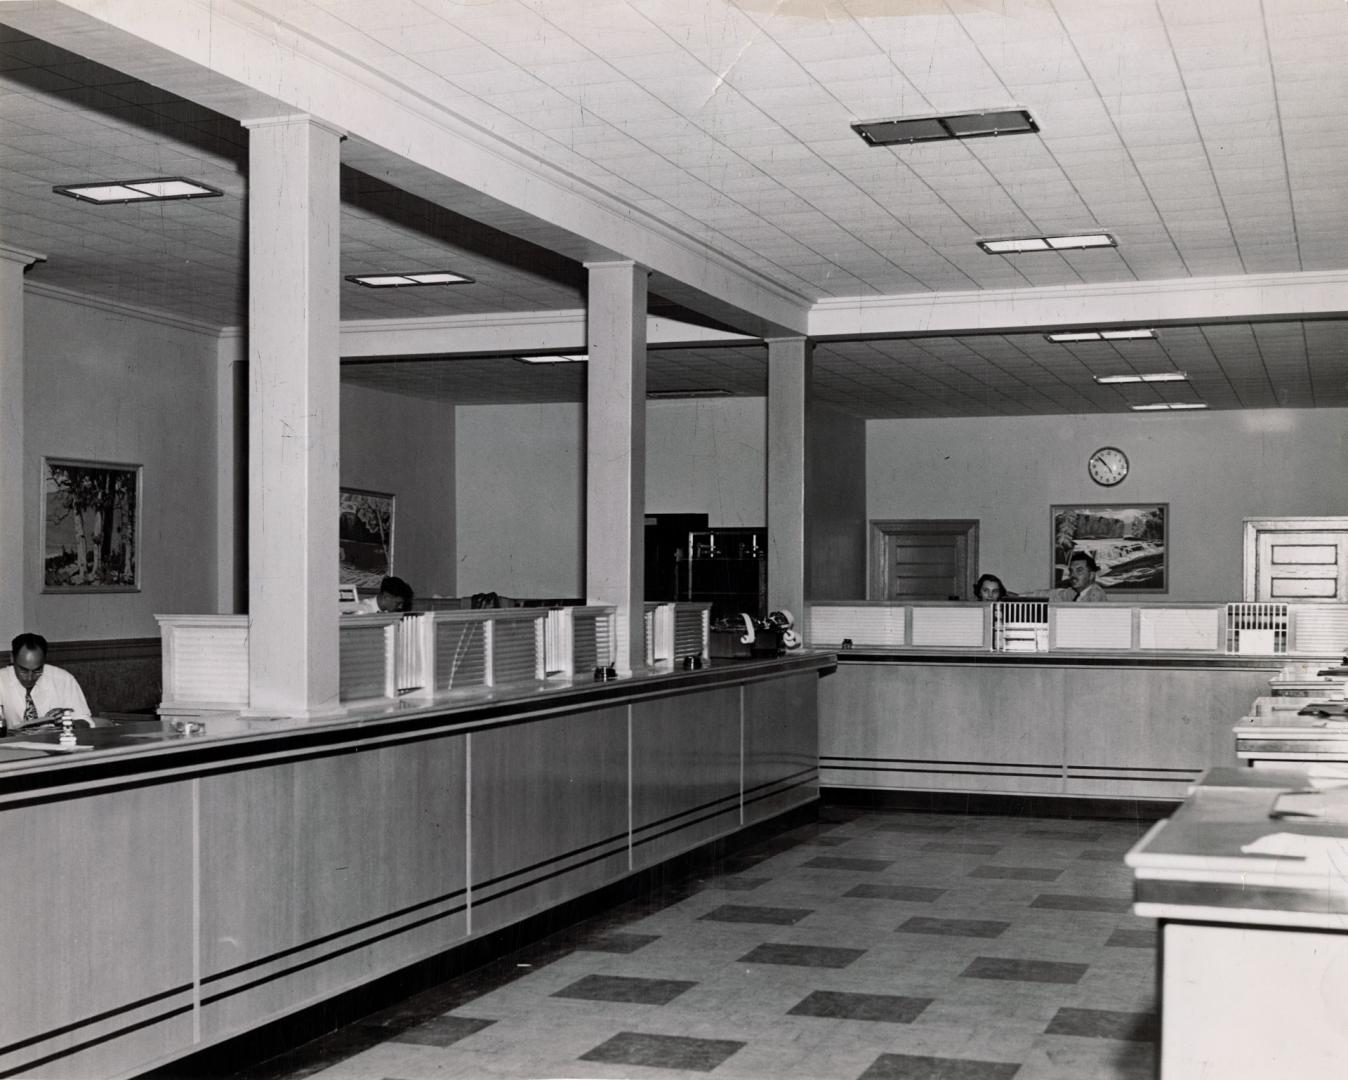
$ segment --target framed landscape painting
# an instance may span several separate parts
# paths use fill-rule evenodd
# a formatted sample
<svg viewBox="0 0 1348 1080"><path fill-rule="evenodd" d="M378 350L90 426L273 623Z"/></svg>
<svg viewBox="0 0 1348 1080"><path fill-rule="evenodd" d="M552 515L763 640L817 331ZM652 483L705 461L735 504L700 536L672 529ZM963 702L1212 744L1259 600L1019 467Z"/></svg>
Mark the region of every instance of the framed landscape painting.
<svg viewBox="0 0 1348 1080"><path fill-rule="evenodd" d="M383 577L392 574L393 550L394 495L342 487L339 497L339 512L340 584L377 589Z"/></svg>
<svg viewBox="0 0 1348 1080"><path fill-rule="evenodd" d="M1164 593L1168 591L1167 547L1168 537L1168 503L1056 506L1052 507L1053 566L1051 579L1055 587L1067 585L1067 562L1074 550L1084 550L1092 555L1100 568L1096 581L1109 592Z"/></svg>
<svg viewBox="0 0 1348 1080"><path fill-rule="evenodd" d="M42 512L40 516L44 592L132 592L140 590L138 553L142 470L140 465L108 463L43 457L42 466Z"/></svg>

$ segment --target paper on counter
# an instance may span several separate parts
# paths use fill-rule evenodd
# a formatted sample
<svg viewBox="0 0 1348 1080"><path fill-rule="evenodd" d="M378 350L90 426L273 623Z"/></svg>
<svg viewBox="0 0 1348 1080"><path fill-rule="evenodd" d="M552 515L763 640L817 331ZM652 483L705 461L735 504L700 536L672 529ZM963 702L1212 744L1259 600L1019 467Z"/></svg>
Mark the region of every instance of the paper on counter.
<svg viewBox="0 0 1348 1080"><path fill-rule="evenodd" d="M1271 818L1304 818L1319 822L1348 824L1348 784L1335 784L1319 790L1284 791L1275 798L1269 813Z"/></svg>
<svg viewBox="0 0 1348 1080"><path fill-rule="evenodd" d="M1306 861L1305 869L1323 869L1334 873L1341 878L1348 879L1348 837L1336 837L1279 832L1261 837L1257 840L1242 846L1240 850L1246 854L1296 858Z"/></svg>
<svg viewBox="0 0 1348 1080"><path fill-rule="evenodd" d="M56 743L48 742L13 740L0 741L0 748L31 750L55 754L61 754L94 749L91 745L78 744L71 746L62 746Z"/></svg>

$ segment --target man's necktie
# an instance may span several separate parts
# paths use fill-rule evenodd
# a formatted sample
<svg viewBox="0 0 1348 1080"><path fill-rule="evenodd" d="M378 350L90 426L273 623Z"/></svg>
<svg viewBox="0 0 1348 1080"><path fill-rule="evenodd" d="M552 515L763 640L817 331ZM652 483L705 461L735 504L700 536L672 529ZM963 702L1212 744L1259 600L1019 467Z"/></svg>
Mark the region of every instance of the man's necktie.
<svg viewBox="0 0 1348 1080"><path fill-rule="evenodd" d="M25 725L37 722L39 718L37 710L32 698L30 690L25 689L25 698L24 723Z"/></svg>

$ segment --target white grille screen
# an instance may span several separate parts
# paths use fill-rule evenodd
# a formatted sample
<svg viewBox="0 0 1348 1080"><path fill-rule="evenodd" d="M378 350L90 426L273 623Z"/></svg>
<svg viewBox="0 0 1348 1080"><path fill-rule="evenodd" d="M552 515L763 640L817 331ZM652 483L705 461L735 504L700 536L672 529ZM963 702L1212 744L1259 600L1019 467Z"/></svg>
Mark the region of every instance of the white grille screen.
<svg viewBox="0 0 1348 1080"><path fill-rule="evenodd" d="M1348 606L1336 605L1295 605L1290 608L1293 621L1295 652L1304 654L1338 656L1348 654Z"/></svg>
<svg viewBox="0 0 1348 1080"><path fill-rule="evenodd" d="M191 627L176 626L171 629L173 656L173 687L166 688L166 696L175 701L245 705L248 701L248 678L249 668L247 628Z"/></svg>
<svg viewBox="0 0 1348 1080"><path fill-rule="evenodd" d="M1216 651L1221 648L1220 608L1201 609L1139 609L1139 647L1143 649L1170 650L1201 650Z"/></svg>
<svg viewBox="0 0 1348 1080"><path fill-rule="evenodd" d="M437 625L435 689L442 690L484 685L486 681L485 625L480 622L442 622Z"/></svg>
<svg viewBox="0 0 1348 1080"><path fill-rule="evenodd" d="M358 700L383 696L385 692L386 650L386 631L384 626L344 628L339 635L340 674L339 679L339 700Z"/></svg>
<svg viewBox="0 0 1348 1080"><path fill-rule="evenodd" d="M1075 608L1069 605L1056 606L1056 630L1054 639L1056 647L1067 649L1088 649L1125 650L1132 647L1132 607L1113 609L1101 607Z"/></svg>
<svg viewBox="0 0 1348 1080"><path fill-rule="evenodd" d="M846 639L851 639L854 644L884 647L896 647L905 645L904 607L881 607L834 605L812 605L807 611L809 641L811 645L838 646Z"/></svg>
<svg viewBox="0 0 1348 1080"><path fill-rule="evenodd" d="M706 646L705 636L705 610L700 608L687 609L682 607L675 608L674 648L674 659L678 660L686 656L700 656L704 654Z"/></svg>
<svg viewBox="0 0 1348 1080"><path fill-rule="evenodd" d="M535 679L537 668L537 637L534 620L493 620L493 639L492 648L494 685Z"/></svg>
<svg viewBox="0 0 1348 1080"><path fill-rule="evenodd" d="M1002 601L994 604L992 609L994 649L1001 651L1043 651L1047 649L1048 629L1048 603L1043 601Z"/></svg>
<svg viewBox="0 0 1348 1080"><path fill-rule="evenodd" d="M1226 647L1228 652L1261 655L1275 655L1287 652L1288 622L1288 605L1277 603L1233 603L1227 605Z"/></svg>
<svg viewBox="0 0 1348 1080"><path fill-rule="evenodd" d="M984 609L982 605L971 605L967 607L913 607L912 612L912 645L958 647L978 647L984 645Z"/></svg>

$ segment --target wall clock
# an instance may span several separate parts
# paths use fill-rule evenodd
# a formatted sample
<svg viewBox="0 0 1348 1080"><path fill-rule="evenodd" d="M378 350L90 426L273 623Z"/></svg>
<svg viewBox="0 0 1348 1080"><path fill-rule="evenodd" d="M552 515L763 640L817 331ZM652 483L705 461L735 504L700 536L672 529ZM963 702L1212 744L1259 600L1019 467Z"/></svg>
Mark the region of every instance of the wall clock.
<svg viewBox="0 0 1348 1080"><path fill-rule="evenodd" d="M1124 452L1114 447L1103 447L1091 454L1088 463L1088 473L1094 481L1104 486L1113 486L1125 479L1129 470L1129 461Z"/></svg>

